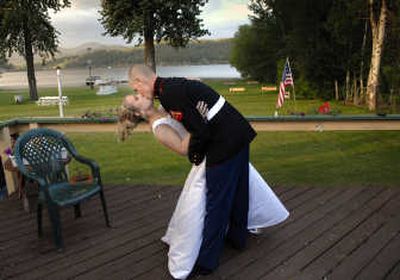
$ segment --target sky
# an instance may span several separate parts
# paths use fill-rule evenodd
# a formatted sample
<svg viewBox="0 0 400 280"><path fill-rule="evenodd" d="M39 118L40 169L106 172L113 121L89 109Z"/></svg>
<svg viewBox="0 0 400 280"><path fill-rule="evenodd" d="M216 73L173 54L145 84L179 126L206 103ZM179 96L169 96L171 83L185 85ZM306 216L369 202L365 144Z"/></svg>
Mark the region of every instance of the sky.
<svg viewBox="0 0 400 280"><path fill-rule="evenodd" d="M102 35L104 30L98 19L100 18L99 9L100 11L100 0L71 0L72 4L70 8L66 8L55 14L50 12L51 19L57 30L61 33L60 38L60 47L65 48L73 48L85 43L92 42L111 45L126 45L125 41L120 37L111 37L107 35ZM248 17L249 11L247 6L248 0L209 0L200 16L203 20L204 27L210 31L211 35L203 38L205 39L232 38L240 25L249 23Z"/></svg>

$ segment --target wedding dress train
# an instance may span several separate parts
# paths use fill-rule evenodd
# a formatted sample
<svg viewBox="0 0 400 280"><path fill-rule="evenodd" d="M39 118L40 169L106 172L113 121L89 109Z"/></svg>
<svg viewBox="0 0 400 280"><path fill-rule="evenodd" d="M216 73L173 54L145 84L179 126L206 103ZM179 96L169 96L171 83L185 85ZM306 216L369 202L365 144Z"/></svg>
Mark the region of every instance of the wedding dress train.
<svg viewBox="0 0 400 280"><path fill-rule="evenodd" d="M171 275L177 279L185 279L190 273L196 261L201 245L204 219L205 215L206 192L205 177L205 165L203 161L202 165L192 167L179 198L174 212L171 218L166 234L162 237L162 241L169 245L168 260L168 267ZM262 228L272 226L282 222L289 216L289 213L279 199L251 164L249 164L249 202L248 225L249 230Z"/></svg>
<svg viewBox="0 0 400 280"><path fill-rule="evenodd" d="M192 167L188 175L173 214L170 220L168 228L161 240L169 245L168 260L168 268L172 276L177 279L185 279L190 273L193 268L199 252L202 240L202 236L205 213L206 195L207 190L206 186L205 165L205 160L200 165ZM289 216L289 213L279 199L250 162L249 165L249 199L248 228L249 230L262 228L272 226L282 222ZM177 131L179 135L183 136L186 132L181 124L169 117L159 119L153 123L153 131L158 125L165 124L170 126Z"/></svg>

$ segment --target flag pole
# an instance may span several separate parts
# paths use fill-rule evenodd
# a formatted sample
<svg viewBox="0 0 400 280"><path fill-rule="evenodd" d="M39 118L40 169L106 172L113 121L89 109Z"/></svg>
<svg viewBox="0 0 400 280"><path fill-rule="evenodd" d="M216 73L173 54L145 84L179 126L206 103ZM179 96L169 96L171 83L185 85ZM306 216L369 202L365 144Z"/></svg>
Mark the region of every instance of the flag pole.
<svg viewBox="0 0 400 280"><path fill-rule="evenodd" d="M295 112L297 113L296 98L295 92L294 81L294 77L293 73L291 69L289 58L290 57L287 57L287 61L288 65L289 68L291 73L292 73L292 82L293 80L292 85L293 94L294 108Z"/></svg>
<svg viewBox="0 0 400 280"><path fill-rule="evenodd" d="M294 102L296 102L295 90L294 83L294 78L293 71L291 71L291 69L289 59L287 56L287 62L289 66L290 72L292 73L292 77L293 83L292 82L293 94Z"/></svg>
<svg viewBox="0 0 400 280"><path fill-rule="evenodd" d="M278 103L276 103L275 108L274 116L275 118L279 116L278 113ZM279 96L280 92L279 94L280 88L280 84L278 87L278 98L279 100Z"/></svg>

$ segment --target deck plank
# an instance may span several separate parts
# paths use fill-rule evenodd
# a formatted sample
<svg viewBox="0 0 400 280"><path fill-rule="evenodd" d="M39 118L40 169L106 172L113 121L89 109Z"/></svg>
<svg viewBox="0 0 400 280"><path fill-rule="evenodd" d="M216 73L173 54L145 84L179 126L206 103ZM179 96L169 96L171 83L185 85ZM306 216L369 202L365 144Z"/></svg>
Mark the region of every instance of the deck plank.
<svg viewBox="0 0 400 280"><path fill-rule="evenodd" d="M356 250L347 256L347 258L337 267L333 271L328 278L332 277L336 279L347 277L354 279L384 279L385 275L389 273L390 269L396 265L400 260L400 214L397 212L400 205L399 195L397 195L396 199L391 201L392 207L384 209L382 210L391 210L392 214L387 211L381 211L369 219L378 219L380 224L377 230ZM389 213L390 217L385 219Z"/></svg>
<svg viewBox="0 0 400 280"><path fill-rule="evenodd" d="M73 219L71 209L65 209L62 219L63 225L63 234L69 238L65 238L66 243L71 242L75 243L81 239L92 239L96 236L101 235L108 231L104 226L99 199L92 199L88 205L83 203L83 218L76 220ZM153 192L150 190L142 195L137 195L136 187L133 191L136 193L133 197L131 194L124 204L120 199L112 200L109 209L111 220L114 229L122 225L125 218L113 219L125 211L129 211L133 213L139 213L146 214L141 210L148 207L148 203L154 200L154 196L158 196L171 191L167 189L160 190L152 188ZM32 261L28 258L35 259L36 254L35 249L42 251L46 251L46 248L43 248L43 244L38 244L36 236L32 234L32 230L36 230L36 227L34 223L34 218L32 218L32 223L26 229L27 232L25 237L32 240L31 244L36 245L30 251L25 253L23 258L18 258L18 262L25 260ZM50 233L50 228L47 222L44 227L45 235L45 239L49 240L51 238ZM96 231L91 230L93 227L93 223L97 223L101 224ZM12 255L17 256L19 253L8 248L8 252ZM15 244L19 244L19 238L13 240ZM44 221L48 221L45 213ZM17 249L24 250L20 245ZM107 197L109 201L112 197ZM48 247L52 248L52 243ZM108 193L106 190L106 197Z"/></svg>
<svg viewBox="0 0 400 280"><path fill-rule="evenodd" d="M66 251L64 254L53 256L50 255L46 262L36 263L36 261L30 262L31 269L24 271L29 275L30 279L43 279L52 276L52 277L60 271L65 271L66 276L72 273L80 274L81 269L86 269L85 264L89 267L98 256L102 256L110 251L123 253L118 249L124 248L124 244L137 240L141 243L148 233L152 231L151 224L151 219L166 218L171 213L173 205L164 201L170 202L173 196L175 198L179 190L175 188L172 192L170 189L166 195L159 199L154 199L145 204L141 205L139 209L133 209L129 206L124 208L124 211L120 211L119 217L119 221L115 223L112 229L106 228L102 223L102 216L97 215L98 222L95 227L99 230L100 234L96 232L92 235L92 230L88 228L89 231L79 232L86 237L82 240L73 240L77 243L69 244L67 235L65 235ZM51 265L49 269L43 269L44 266ZM105 256L106 261L110 258Z"/></svg>
<svg viewBox="0 0 400 280"><path fill-rule="evenodd" d="M333 214L325 217L324 224L320 225L322 227L327 224L326 230L315 239L310 241L305 247L289 260L285 260L285 266L281 265L272 272L264 276L265 279L274 279L278 277L282 279L287 278L296 277L296 279L323 279L326 273L344 258L348 252L364 241L368 237L370 233L377 229L380 225L378 217L374 219L370 219L370 217L378 207L384 206L387 201L391 199L393 193L389 191L383 192L360 208L350 212L351 215L346 216L343 220L332 220Z"/></svg>
<svg viewBox="0 0 400 280"><path fill-rule="evenodd" d="M400 279L400 259L388 272L385 276L384 279L387 280L396 280Z"/></svg>
<svg viewBox="0 0 400 280"><path fill-rule="evenodd" d="M213 274L199 278L212 280L223 279L324 279L399 279L400 272L400 189L371 187L337 188L279 187L274 190L290 211L290 218L282 224L266 229L259 236L250 236L247 249L240 252L226 246L220 261L220 266ZM66 249L63 253L57 253L51 241L51 231L46 212L44 212L44 239L37 239L35 215L24 212L20 200L0 201L0 279L101 279L170 280L167 265L168 248L160 240L165 231L179 195L181 188L170 186L106 186L105 192L113 228L106 228L99 199L92 199L82 205L83 217L75 220L71 208L62 212L63 231Z"/></svg>
<svg viewBox="0 0 400 280"><path fill-rule="evenodd" d="M225 275L224 279L232 279L241 275L249 275L250 279L258 273L254 270L261 272L268 264L272 266L272 262L269 261L273 255L274 250L278 249L311 224L318 218L315 216L316 210L341 193L341 190L316 189L308 193L306 197L308 202L300 205L294 201L290 201L284 202L291 214L288 220L284 223L278 226L266 230L262 237L258 239L253 250L245 251L236 257L221 265L220 271Z"/></svg>

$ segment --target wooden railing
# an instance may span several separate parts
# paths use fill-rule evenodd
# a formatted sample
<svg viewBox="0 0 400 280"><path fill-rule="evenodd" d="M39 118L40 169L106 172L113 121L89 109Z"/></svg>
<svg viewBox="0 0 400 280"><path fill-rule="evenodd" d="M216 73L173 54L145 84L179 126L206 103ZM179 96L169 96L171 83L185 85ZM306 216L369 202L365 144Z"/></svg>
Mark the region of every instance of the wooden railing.
<svg viewBox="0 0 400 280"><path fill-rule="evenodd" d="M389 115L385 116L367 115L341 116L319 115L317 116L291 116L269 117L248 116L247 118L256 131L315 131L319 132L326 131L336 131L345 130L349 131L372 130L378 131L385 130L400 130L400 115ZM78 118L25 118L21 119L16 119L0 122L0 151L4 167L5 156L2 152L11 145L11 135L15 133L22 133L30 129L40 127L45 127L54 129L65 132L80 132L85 133L108 132L116 132L116 119L112 118L86 119ZM16 182L10 172L5 172L8 193L10 194L16 191ZM138 131L150 131L148 124L142 123L135 129Z"/></svg>

